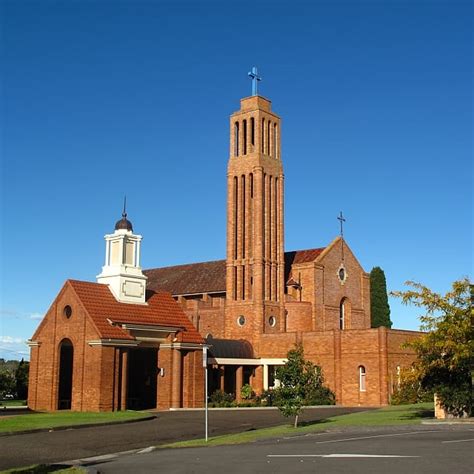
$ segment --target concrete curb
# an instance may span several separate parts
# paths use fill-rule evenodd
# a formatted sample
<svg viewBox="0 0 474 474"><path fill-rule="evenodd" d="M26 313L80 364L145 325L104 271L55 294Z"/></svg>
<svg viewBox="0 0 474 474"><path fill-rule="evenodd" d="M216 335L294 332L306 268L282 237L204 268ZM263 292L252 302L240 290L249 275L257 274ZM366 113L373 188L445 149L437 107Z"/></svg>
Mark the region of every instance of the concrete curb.
<svg viewBox="0 0 474 474"><path fill-rule="evenodd" d="M455 424L457 425L474 424L474 418L470 417L472 418L460 419L454 419L436 420L438 419L426 420L422 421L421 424L426 425L451 425Z"/></svg>
<svg viewBox="0 0 474 474"><path fill-rule="evenodd" d="M9 436L37 433L45 432L49 432L69 430L86 428L93 427L103 426L118 425L130 423L136 423L144 421L149 421L153 419L157 418L157 415L152 415L142 418L130 420L122 420L113 422L93 423L82 424L74 425L61 426L50 428L43 428L10 432L4 432L0 433L0 437Z"/></svg>

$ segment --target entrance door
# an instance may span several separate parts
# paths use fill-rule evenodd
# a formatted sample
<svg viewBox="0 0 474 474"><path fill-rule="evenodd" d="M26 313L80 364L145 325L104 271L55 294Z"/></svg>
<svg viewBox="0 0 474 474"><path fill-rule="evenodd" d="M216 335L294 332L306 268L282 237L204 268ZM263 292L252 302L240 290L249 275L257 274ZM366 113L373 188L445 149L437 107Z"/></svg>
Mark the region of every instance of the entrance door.
<svg viewBox="0 0 474 474"><path fill-rule="evenodd" d="M157 400L157 358L158 356L157 349L149 348L151 349L132 349L129 351L128 368L128 388L127 409L138 410L156 408Z"/></svg>
<svg viewBox="0 0 474 474"><path fill-rule="evenodd" d="M68 339L64 339L60 345L59 375L58 400L58 410L67 409L71 409L73 373L73 347L72 342Z"/></svg>

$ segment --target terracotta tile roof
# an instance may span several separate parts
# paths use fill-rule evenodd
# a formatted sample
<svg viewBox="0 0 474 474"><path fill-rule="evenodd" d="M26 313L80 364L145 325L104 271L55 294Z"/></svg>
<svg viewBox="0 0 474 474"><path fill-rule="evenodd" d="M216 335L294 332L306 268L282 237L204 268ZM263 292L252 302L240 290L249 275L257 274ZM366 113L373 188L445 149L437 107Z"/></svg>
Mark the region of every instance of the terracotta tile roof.
<svg viewBox="0 0 474 474"><path fill-rule="evenodd" d="M183 342L203 343L204 341L185 314L180 306L169 293L147 291L147 305L138 305L118 302L109 289L107 285L97 283L72 280L66 282L71 285L98 329L101 339L135 339L119 326L110 325L108 319L118 323L130 323L177 327L183 328L183 332L177 337Z"/></svg>
<svg viewBox="0 0 474 474"><path fill-rule="evenodd" d="M165 267L145 270L144 273L148 278L147 287L152 290L156 291L160 290L169 292L173 295L182 295L220 292L224 293L226 290L226 260L217 260L206 262ZM320 255L324 248L319 248L315 249L311 249L288 252L285 253L285 281L287 281L290 273L292 264L304 263L313 261Z"/></svg>
<svg viewBox="0 0 474 474"><path fill-rule="evenodd" d="M194 294L216 292L225 292L226 288L226 264L225 260L219 260L206 262L174 266L145 270L144 273L148 278L147 287L152 290L160 290L167 291L174 295Z"/></svg>

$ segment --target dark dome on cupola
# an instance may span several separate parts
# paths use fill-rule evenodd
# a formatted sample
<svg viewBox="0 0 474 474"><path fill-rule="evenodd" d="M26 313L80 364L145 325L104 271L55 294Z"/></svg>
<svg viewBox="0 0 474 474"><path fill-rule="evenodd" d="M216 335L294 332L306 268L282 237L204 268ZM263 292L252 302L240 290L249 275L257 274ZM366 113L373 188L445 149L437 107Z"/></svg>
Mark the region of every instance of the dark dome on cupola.
<svg viewBox="0 0 474 474"><path fill-rule="evenodd" d="M122 229L133 232L133 228L132 224L127 218L127 214L124 212L121 219L115 223L115 230L120 230Z"/></svg>

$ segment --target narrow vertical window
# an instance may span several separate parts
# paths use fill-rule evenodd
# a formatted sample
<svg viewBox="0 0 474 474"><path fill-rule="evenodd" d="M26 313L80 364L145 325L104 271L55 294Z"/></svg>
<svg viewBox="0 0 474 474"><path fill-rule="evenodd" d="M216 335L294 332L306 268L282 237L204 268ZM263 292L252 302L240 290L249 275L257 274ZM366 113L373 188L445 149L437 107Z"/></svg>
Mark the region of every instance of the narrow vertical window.
<svg viewBox="0 0 474 474"><path fill-rule="evenodd" d="M234 258L237 258L238 242L238 178L234 177L234 211Z"/></svg>
<svg viewBox="0 0 474 474"><path fill-rule="evenodd" d="M243 300L245 300L245 287L246 289L245 280L245 266L242 266L242 280L241 289L242 293L241 298Z"/></svg>
<svg viewBox="0 0 474 474"><path fill-rule="evenodd" d="M235 122L234 127L234 156L238 156L239 154L239 123L237 122Z"/></svg>
<svg viewBox="0 0 474 474"><path fill-rule="evenodd" d="M339 329L344 330L345 326L345 299L342 299L340 303L339 322Z"/></svg>
<svg viewBox="0 0 474 474"><path fill-rule="evenodd" d="M255 120L252 116L250 120L251 134L251 145L254 146L255 144Z"/></svg>
<svg viewBox="0 0 474 474"><path fill-rule="evenodd" d="M246 155L247 153L247 120L243 120L243 135L242 139L243 147L243 155Z"/></svg>
<svg viewBox="0 0 474 474"><path fill-rule="evenodd" d="M244 259L246 255L245 253L246 239L246 213L245 215L246 207L246 196L245 179L245 175L241 175L241 209L242 217L241 221L242 235L242 250L241 254Z"/></svg>
<svg viewBox="0 0 474 474"><path fill-rule="evenodd" d="M366 390L366 370L364 366L359 366L359 391L361 392L365 392Z"/></svg>
<svg viewBox="0 0 474 474"><path fill-rule="evenodd" d="M267 155L271 156L272 153L271 148L271 122L268 122L267 127Z"/></svg>
<svg viewBox="0 0 474 474"><path fill-rule="evenodd" d="M253 180L253 173L250 173L250 197L253 198L253 189L254 185Z"/></svg>
<svg viewBox="0 0 474 474"><path fill-rule="evenodd" d="M277 124L274 124L273 131L273 154L274 158L277 158L278 156L278 151L277 132Z"/></svg>
<svg viewBox="0 0 474 474"><path fill-rule="evenodd" d="M264 146L265 138L265 120L266 119L262 118L261 133L261 152L264 153L265 151L265 144Z"/></svg>
<svg viewBox="0 0 474 474"><path fill-rule="evenodd" d="M237 300L237 267L234 266L233 269L233 299L236 300Z"/></svg>

